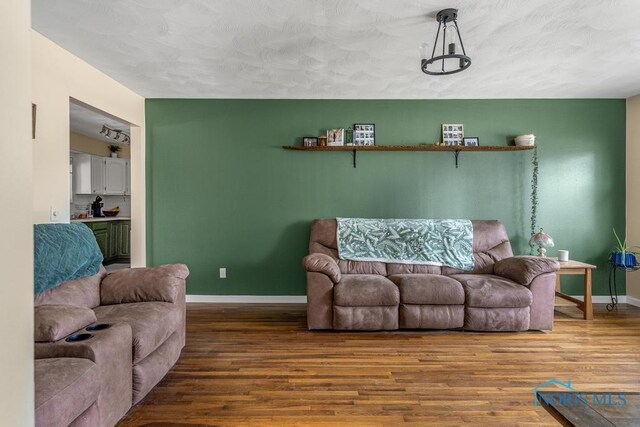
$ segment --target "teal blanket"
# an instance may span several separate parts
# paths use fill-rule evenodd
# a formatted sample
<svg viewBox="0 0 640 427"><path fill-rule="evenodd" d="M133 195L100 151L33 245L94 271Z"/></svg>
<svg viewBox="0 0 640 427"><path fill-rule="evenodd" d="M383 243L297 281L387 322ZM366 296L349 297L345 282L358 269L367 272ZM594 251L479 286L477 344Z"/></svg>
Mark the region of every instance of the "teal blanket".
<svg viewBox="0 0 640 427"><path fill-rule="evenodd" d="M34 290L36 294L55 287L64 282L83 277L97 274L104 259L93 233L86 225L79 223L77 224L40 224L34 226Z"/></svg>
<svg viewBox="0 0 640 427"><path fill-rule="evenodd" d="M337 237L339 258L344 260L363 261L376 261L409 264L421 264L450 267L468 271L474 268L473 247L473 227L470 220L445 219L381 219L337 218Z"/></svg>

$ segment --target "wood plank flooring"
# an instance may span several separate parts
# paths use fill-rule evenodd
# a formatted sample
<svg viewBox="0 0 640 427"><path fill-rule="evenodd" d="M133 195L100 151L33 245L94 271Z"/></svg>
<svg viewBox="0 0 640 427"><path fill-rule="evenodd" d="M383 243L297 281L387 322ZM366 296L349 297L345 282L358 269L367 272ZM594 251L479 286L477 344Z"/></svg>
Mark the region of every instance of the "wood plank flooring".
<svg viewBox="0 0 640 427"><path fill-rule="evenodd" d="M571 382L577 390L640 392L640 309L622 304L616 312L608 313L603 304L596 305L594 321L580 320L581 311L570 307L557 307L554 332L492 333L409 331L373 333L310 332L306 328L305 305L289 304L283 305L189 304L187 312L187 344L178 363L153 391L122 420L121 426L211 425L222 426L314 426L337 425L355 426L436 425L558 425L542 407L534 407L532 388L552 378Z"/></svg>

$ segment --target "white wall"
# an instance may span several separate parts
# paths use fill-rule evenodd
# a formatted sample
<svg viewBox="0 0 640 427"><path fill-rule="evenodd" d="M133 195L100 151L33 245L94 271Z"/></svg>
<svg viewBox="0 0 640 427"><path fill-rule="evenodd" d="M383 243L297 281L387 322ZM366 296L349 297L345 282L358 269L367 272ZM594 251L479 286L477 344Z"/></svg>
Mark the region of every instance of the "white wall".
<svg viewBox="0 0 640 427"><path fill-rule="evenodd" d="M628 241L632 246L636 245L640 245L640 194L637 189L640 185L640 95L627 99L627 113L626 121L627 125L626 146L626 233ZM640 299L640 272L627 273L626 281L627 285L627 296Z"/></svg>
<svg viewBox="0 0 640 427"><path fill-rule="evenodd" d="M142 266L146 265L145 236L144 125L145 121L144 98L138 95L36 32L32 30L32 93L34 102L38 105L38 129L33 151L33 219L35 223L50 223L50 207L60 210L62 222L68 222L70 215L68 167L70 129L69 124L69 99L73 98L131 124L131 165L132 266Z"/></svg>
<svg viewBox="0 0 640 427"><path fill-rule="evenodd" d="M0 332L3 342L0 348L0 426L30 426L34 421L33 348L33 270L31 177L32 173L31 157L32 153L31 126L30 63L29 47L30 43L30 2L22 0L1 0L0 5L0 105L1 152L0 159L0 233L2 237L0 245L0 311L1 315Z"/></svg>

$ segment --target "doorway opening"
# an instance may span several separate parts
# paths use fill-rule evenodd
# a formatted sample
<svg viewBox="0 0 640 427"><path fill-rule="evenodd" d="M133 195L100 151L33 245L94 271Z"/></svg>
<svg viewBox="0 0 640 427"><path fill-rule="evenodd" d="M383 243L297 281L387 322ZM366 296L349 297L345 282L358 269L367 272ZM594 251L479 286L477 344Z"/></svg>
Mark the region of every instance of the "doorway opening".
<svg viewBox="0 0 640 427"><path fill-rule="evenodd" d="M131 267L131 128L130 124L74 99L70 99L70 145L69 149L70 209L72 223L85 223L93 232L104 258L103 263L109 272Z"/></svg>

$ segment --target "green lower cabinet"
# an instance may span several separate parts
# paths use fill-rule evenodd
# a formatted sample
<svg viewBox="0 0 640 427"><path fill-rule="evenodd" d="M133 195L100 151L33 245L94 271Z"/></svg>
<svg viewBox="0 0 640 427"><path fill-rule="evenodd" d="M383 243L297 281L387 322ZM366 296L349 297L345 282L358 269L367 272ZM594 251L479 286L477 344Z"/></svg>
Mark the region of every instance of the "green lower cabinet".
<svg viewBox="0 0 640 427"><path fill-rule="evenodd" d="M104 259L104 264L114 261L128 261L130 258L130 233L131 223L127 220L114 220L116 221L94 222L85 223L93 232Z"/></svg>
<svg viewBox="0 0 640 427"><path fill-rule="evenodd" d="M117 226L118 228L118 249L117 256L121 258L130 258L130 236L131 226L130 221L120 221Z"/></svg>
<svg viewBox="0 0 640 427"><path fill-rule="evenodd" d="M109 235L107 230L94 230L94 235L105 260L106 260L109 247Z"/></svg>
<svg viewBox="0 0 640 427"><path fill-rule="evenodd" d="M117 226L117 222L113 221L108 223L109 233L109 238L108 253L104 258L112 259L116 257L118 252L118 235L119 227Z"/></svg>

